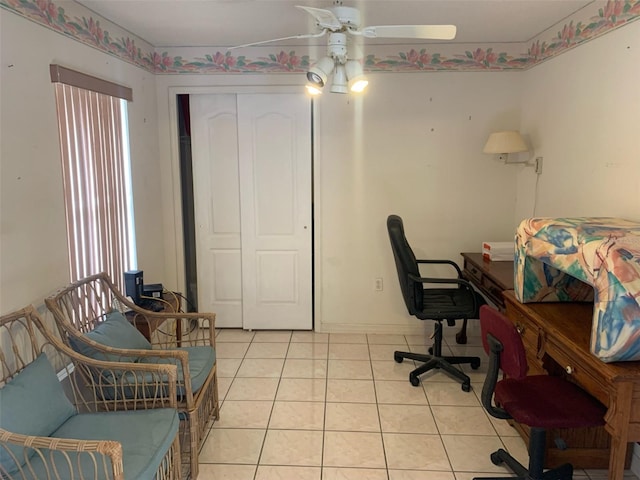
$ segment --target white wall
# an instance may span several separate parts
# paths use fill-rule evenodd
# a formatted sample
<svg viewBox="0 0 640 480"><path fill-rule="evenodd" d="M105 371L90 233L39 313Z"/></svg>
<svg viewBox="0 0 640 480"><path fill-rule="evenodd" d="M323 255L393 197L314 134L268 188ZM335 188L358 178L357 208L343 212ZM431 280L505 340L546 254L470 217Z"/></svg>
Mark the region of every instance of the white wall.
<svg viewBox="0 0 640 480"><path fill-rule="evenodd" d="M151 74L40 26L12 13L0 9L1 107L0 133L0 314L34 303L39 303L48 294L69 282L69 274L58 134L54 90L50 80L49 63L56 63L133 88L134 101L129 104L130 145L133 168L134 196L139 263L149 270L149 280L160 278L164 267L161 221L161 203L156 114L155 79Z"/></svg>
<svg viewBox="0 0 640 480"><path fill-rule="evenodd" d="M616 216L640 221L640 88L640 22L635 22L537 66L523 74L522 131L529 134L535 150L530 156L544 156L543 172L539 179L536 216ZM532 216L536 176L530 167L519 172L518 187L517 220Z"/></svg>
<svg viewBox="0 0 640 480"><path fill-rule="evenodd" d="M385 223L390 212L404 217L408 237L420 257L460 259L460 251L478 251L482 241L511 239L514 231L515 173L481 152L489 132L495 129L519 128L521 88L520 73L440 73L428 75L377 74L370 77L370 89L365 96L357 99L346 95L326 94L316 101L315 155L316 328L327 331L411 332L421 328L420 323L408 315L402 302ZM167 250L167 278L180 278L182 256L169 242L180 237L180 214L175 194L179 178L172 111L176 92L212 91L205 87L235 83L236 88L251 88L278 83L301 84L300 76L280 77L158 76L159 123L164 180ZM375 292L373 286L376 276L384 279L384 292Z"/></svg>

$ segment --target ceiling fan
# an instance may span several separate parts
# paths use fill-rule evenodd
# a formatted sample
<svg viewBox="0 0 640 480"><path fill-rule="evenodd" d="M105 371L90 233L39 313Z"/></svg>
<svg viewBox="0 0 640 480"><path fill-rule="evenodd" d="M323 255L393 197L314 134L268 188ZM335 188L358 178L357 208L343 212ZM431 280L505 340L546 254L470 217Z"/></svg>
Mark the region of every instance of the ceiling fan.
<svg viewBox="0 0 640 480"><path fill-rule="evenodd" d="M456 31L456 25L405 25L361 26L361 20L360 11L353 7L343 6L342 0L335 0L332 6L325 9L305 6L296 6L313 16L320 31L316 33L302 34L263 41L237 46L231 48L238 48L291 39L316 38L329 34L328 39L327 54L307 71L307 90L313 94L321 93L329 76L333 72L331 92L337 93L362 92L368 83L363 74L361 63L349 53L348 44L348 35L366 38L409 38L447 40L455 39Z"/></svg>

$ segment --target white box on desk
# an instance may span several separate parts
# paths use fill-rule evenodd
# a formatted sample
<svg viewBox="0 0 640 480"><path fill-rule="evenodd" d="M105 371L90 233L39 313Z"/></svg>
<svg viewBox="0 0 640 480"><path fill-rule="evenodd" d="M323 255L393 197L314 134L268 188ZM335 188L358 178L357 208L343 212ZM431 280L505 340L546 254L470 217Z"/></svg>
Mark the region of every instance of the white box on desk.
<svg viewBox="0 0 640 480"><path fill-rule="evenodd" d="M515 253L515 244L512 242L482 242L482 254L484 258L493 261L513 261Z"/></svg>

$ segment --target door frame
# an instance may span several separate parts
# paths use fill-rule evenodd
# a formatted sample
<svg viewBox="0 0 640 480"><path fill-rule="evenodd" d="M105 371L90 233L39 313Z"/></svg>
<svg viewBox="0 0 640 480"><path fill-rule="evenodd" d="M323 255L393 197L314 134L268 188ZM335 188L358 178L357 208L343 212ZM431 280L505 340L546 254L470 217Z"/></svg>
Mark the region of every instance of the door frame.
<svg viewBox="0 0 640 480"><path fill-rule="evenodd" d="M304 87L300 85L224 85L220 86L172 86L168 87L169 96L168 100L169 114L171 171L170 175L172 190L171 216L173 220L171 241L173 245L166 245L165 252L172 252L174 256L173 260L177 285L184 291L186 286L183 223L180 175L180 143L178 122L177 95L182 94L257 94L280 93L301 93ZM321 298L322 273L321 268L322 247L321 242L321 193L318 187L321 176L320 163L314 160L321 158L319 144L315 139L319 134L319 118L320 112L319 103L311 98L312 119L311 123L312 161L312 177L311 181L312 197L312 303L313 310L312 319L314 331L322 325ZM172 261L167 257L167 262Z"/></svg>

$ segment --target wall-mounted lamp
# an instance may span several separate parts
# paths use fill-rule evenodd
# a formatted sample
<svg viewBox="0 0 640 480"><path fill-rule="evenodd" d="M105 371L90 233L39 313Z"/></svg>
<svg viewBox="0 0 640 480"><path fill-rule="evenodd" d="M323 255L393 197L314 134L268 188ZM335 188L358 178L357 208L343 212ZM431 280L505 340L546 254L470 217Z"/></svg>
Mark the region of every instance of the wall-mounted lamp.
<svg viewBox="0 0 640 480"><path fill-rule="evenodd" d="M513 153L526 152L528 148L519 132L517 131L500 131L498 132L491 133L484 147L483 152L489 154L499 154L499 158L508 164L508 154Z"/></svg>

